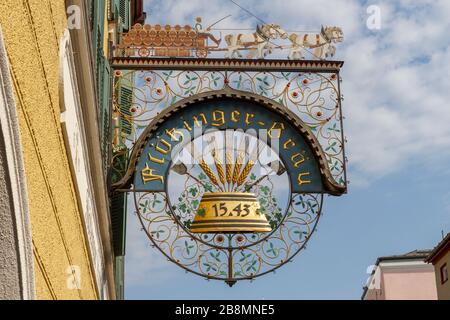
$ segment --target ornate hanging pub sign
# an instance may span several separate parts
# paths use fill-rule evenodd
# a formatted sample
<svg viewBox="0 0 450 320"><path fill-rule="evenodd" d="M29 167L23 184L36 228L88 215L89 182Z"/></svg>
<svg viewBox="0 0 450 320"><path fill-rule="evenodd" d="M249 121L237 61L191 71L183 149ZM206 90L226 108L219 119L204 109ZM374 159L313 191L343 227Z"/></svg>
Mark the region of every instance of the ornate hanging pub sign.
<svg viewBox="0 0 450 320"><path fill-rule="evenodd" d="M230 286L239 280L250 280L273 271L289 261L304 248L314 231L320 217L325 194L339 196L346 192L345 160L339 72L342 62L322 60L268 60L203 58L180 57L180 47L176 59L161 53L168 52L182 33L192 37L199 31L168 26L163 30L174 37L166 52L159 47L145 49L163 57L142 55L142 47L132 48L133 38L139 35L144 39L152 34L156 37L162 29L149 26L138 26L124 37L125 41L111 62L115 70L114 89L117 98L127 93L128 100L114 98L114 116L117 123L115 132L116 150L112 167L130 151L125 171L116 170L112 193L128 192L134 203L134 208L150 241L170 260L186 270L207 278L226 281ZM288 38L286 32L276 25L258 27L259 32L267 32L267 37ZM238 44L233 50L251 50ZM213 37L216 50L221 40ZM212 50L202 42L202 50ZM203 42L208 37L202 32Z"/></svg>

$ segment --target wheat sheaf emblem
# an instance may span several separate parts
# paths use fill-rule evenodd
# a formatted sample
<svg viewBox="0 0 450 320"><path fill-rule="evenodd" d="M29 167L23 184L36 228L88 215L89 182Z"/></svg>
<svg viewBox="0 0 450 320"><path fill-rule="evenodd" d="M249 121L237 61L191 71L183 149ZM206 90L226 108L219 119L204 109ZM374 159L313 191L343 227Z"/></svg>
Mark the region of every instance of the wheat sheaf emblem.
<svg viewBox="0 0 450 320"><path fill-rule="evenodd" d="M213 163L208 164L206 161L204 156L201 156L196 160L199 166L214 186L215 185L221 192L237 192L240 187L246 182L251 172L255 165L258 154L258 150L260 147L260 142L256 143L252 150L248 153L249 145L249 139L250 138L243 136L237 149L233 148L232 138L226 136L224 149L219 149L217 145L215 137L213 135L208 142L208 146L212 156ZM195 146L192 144L192 150L195 155Z"/></svg>

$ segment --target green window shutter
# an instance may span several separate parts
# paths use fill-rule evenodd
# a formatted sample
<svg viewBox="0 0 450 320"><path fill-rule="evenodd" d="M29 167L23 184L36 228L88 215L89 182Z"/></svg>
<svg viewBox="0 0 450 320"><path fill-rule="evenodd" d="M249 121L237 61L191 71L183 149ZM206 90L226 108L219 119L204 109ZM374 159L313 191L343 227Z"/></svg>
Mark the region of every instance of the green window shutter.
<svg viewBox="0 0 450 320"><path fill-rule="evenodd" d="M129 88L123 87L122 87L120 91L120 96L119 100L120 102L120 109L121 117L120 119L121 131L124 136L129 136L132 132L132 128L131 113L130 109L132 105L133 99L133 90Z"/></svg>
<svg viewBox="0 0 450 320"><path fill-rule="evenodd" d="M117 41L118 43L122 43L122 41L123 33L125 32L124 29L123 25L121 23L117 23L116 26L117 37ZM116 52L117 56L125 56L125 48L119 49L118 47ZM117 12L118 12L117 6L116 8ZM117 13L116 17L118 15Z"/></svg>
<svg viewBox="0 0 450 320"><path fill-rule="evenodd" d="M88 0L89 9L89 13L88 11L89 17L89 22L90 30L92 30L94 29L95 13L95 2L94 0L90 0L89 2Z"/></svg>
<svg viewBox="0 0 450 320"><path fill-rule="evenodd" d="M111 6L113 6L112 11L113 11L114 19L115 20L119 19L119 12L120 0L115 0L113 5Z"/></svg>
<svg viewBox="0 0 450 320"><path fill-rule="evenodd" d="M97 27L96 50L96 60L95 58L96 72L97 80L98 102L99 106L103 106L103 96L102 92L104 88L104 83L106 79L104 79L104 61L103 50L101 40L101 33L100 28Z"/></svg>
<svg viewBox="0 0 450 320"><path fill-rule="evenodd" d="M123 256L119 256L115 257L115 275L116 295L116 299L119 300L124 300L124 270L125 260Z"/></svg>
<svg viewBox="0 0 450 320"><path fill-rule="evenodd" d="M124 34L124 28L123 24L119 24L118 22L117 26L117 30L119 37L119 43L121 42L121 38L123 32Z"/></svg>
<svg viewBox="0 0 450 320"><path fill-rule="evenodd" d="M100 49L103 47L104 23L105 13L104 9L105 1L101 0L92 0L93 20L93 28L92 26L93 34L93 40L94 54L95 56L100 45Z"/></svg>
<svg viewBox="0 0 450 320"><path fill-rule="evenodd" d="M110 120L111 116L110 105L110 81L111 71L108 61L104 55L103 47L105 31L104 29L105 9L105 1L101 0L92 1L94 10L93 15L93 51L96 76L97 96L97 111L99 122L99 126L102 156L105 175L108 169L110 158Z"/></svg>
<svg viewBox="0 0 450 320"><path fill-rule="evenodd" d="M124 29L128 30L130 26L130 1L128 0L119 0L118 7L119 12L119 16L121 20L122 26L123 24Z"/></svg>
<svg viewBox="0 0 450 320"><path fill-rule="evenodd" d="M111 116L110 93L111 95L110 85L111 69L108 61L104 58L103 65L103 82L102 91L98 94L102 96L101 107L101 139L105 174L111 160L110 156L111 136Z"/></svg>
<svg viewBox="0 0 450 320"><path fill-rule="evenodd" d="M116 193L111 198L111 221L113 238L113 242L114 252L115 256L125 256L126 225L126 213L127 201L125 193Z"/></svg>

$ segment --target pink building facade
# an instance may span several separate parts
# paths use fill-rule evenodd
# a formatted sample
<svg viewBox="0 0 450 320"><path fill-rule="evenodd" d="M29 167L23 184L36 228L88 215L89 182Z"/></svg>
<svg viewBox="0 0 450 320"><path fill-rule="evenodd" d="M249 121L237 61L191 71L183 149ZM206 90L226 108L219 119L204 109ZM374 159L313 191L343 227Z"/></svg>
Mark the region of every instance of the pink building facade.
<svg viewBox="0 0 450 320"><path fill-rule="evenodd" d="M428 257L430 251L414 251L404 255L384 257L378 258L371 275L369 278L362 297L363 300L437 300L437 290L434 270L433 265L429 264L423 261Z"/></svg>

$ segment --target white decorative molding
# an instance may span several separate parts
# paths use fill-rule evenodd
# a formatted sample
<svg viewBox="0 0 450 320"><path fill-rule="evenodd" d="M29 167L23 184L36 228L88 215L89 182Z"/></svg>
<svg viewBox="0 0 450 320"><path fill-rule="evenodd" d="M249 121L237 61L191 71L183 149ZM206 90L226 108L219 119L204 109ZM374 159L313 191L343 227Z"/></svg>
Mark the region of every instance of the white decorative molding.
<svg viewBox="0 0 450 320"><path fill-rule="evenodd" d="M432 264L429 264L422 261L415 260L409 261L384 261L380 262L379 266L383 272L401 272L399 273L408 272L434 272L434 268Z"/></svg>
<svg viewBox="0 0 450 320"><path fill-rule="evenodd" d="M26 300L35 299L35 283L32 238L28 202L27 185L23 157L23 153L19 128L18 118L8 59L3 39L2 29L0 25L0 129L5 141L6 155L10 186L13 212L11 212L16 229L16 245L18 253L19 271L19 277L21 284L21 298Z"/></svg>
<svg viewBox="0 0 450 320"><path fill-rule="evenodd" d="M97 289L101 299L107 298L108 294L104 292L105 275L104 277L105 264L103 248L99 226L98 215L93 194L93 185L89 162L87 143L80 99L80 95L77 83L77 77L73 55L73 51L70 39L70 32L66 30L61 43L60 55L61 61L60 86L61 120L62 129L74 182L76 190L79 207L82 212L82 216L92 264L96 280Z"/></svg>

